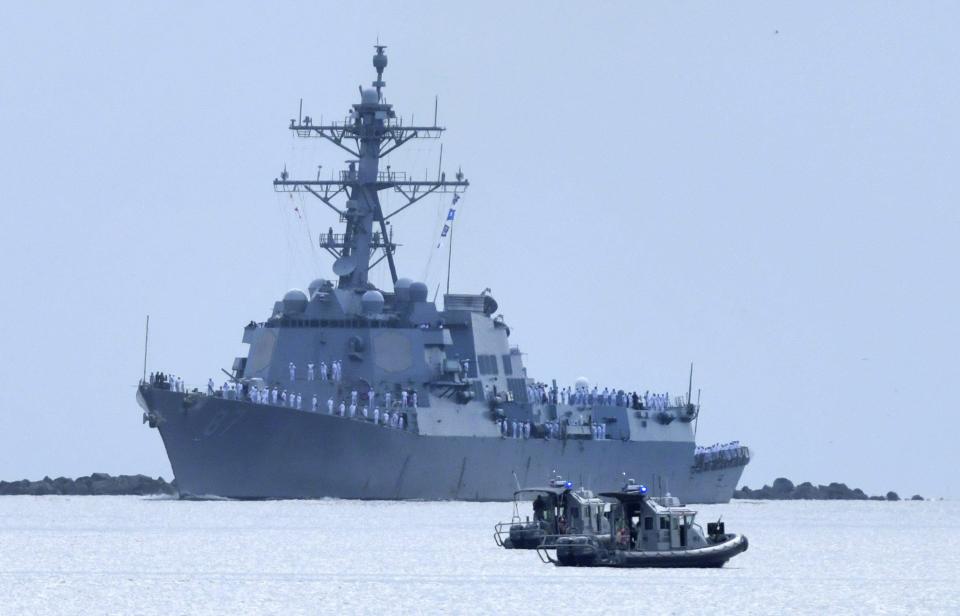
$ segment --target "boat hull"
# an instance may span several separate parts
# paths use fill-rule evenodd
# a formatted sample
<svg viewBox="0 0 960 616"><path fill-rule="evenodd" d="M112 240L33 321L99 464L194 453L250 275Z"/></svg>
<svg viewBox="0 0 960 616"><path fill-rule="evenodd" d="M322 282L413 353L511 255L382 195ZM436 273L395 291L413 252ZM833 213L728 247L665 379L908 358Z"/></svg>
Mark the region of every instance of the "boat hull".
<svg viewBox="0 0 960 616"><path fill-rule="evenodd" d="M745 536L737 534L726 535L723 541L719 541L703 548L653 551L641 551L616 549L610 550L603 547L593 537L583 536L560 537L554 545L538 547L538 551L555 550L556 558L544 558L559 566L632 568L720 568L732 558L748 549L749 543Z"/></svg>
<svg viewBox="0 0 960 616"><path fill-rule="evenodd" d="M728 502L742 472L742 466L707 472L692 470L694 444L690 442L557 439L522 439L457 436L427 436L337 416L209 396L182 393L144 386L138 392L139 401L162 437L182 498L221 497L243 499L323 498L509 501L518 484L531 485L557 473L596 491L614 489L622 483L623 473L643 481L655 481L688 504Z"/></svg>

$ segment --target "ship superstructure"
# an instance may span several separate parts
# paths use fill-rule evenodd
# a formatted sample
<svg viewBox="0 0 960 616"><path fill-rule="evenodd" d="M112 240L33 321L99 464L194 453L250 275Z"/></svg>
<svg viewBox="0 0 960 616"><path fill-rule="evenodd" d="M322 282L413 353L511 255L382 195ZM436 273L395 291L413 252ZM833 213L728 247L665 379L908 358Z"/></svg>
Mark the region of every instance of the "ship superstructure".
<svg viewBox="0 0 960 616"><path fill-rule="evenodd" d="M377 77L342 122L316 123L301 115L288 126L299 137L324 139L352 156L337 178L292 179L286 170L273 182L276 191L310 193L337 218L340 231L321 234L318 244L333 257L333 278L313 280L305 291L289 290L264 322L251 321L242 336L250 351L233 362L229 385L190 393L154 377L141 384L138 393L145 420L160 431L182 495L248 498L307 498L316 497L510 500L518 482L559 472L599 490L616 488L624 472L650 478L688 502L728 501L749 456L745 447L705 465L695 456L694 425L700 407L689 396L654 401L624 390L598 391L583 379L570 388L529 378L519 349L509 343L510 332L491 293L442 295L442 308L429 298L427 284L398 276L391 219L430 194L463 192L470 185L462 172L419 180L380 165L381 159L415 138L438 138L444 129L434 125L404 125L384 96L385 47L377 45L373 61ZM393 288L380 290L370 282L370 271L384 262L388 266ZM386 213L378 195L389 189L402 196L403 204Z"/></svg>

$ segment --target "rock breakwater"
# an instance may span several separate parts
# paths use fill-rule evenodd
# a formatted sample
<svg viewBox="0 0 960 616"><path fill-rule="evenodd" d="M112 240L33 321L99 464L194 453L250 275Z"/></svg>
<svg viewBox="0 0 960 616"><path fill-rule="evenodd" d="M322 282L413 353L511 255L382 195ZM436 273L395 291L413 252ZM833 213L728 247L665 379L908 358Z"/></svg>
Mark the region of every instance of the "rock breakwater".
<svg viewBox="0 0 960 616"><path fill-rule="evenodd" d="M124 475L114 476L104 473L93 473L92 475L79 477L75 479L60 477L53 479L46 477L38 481L23 480L9 482L0 480L0 495L169 495L177 495L175 482L168 483L161 477L154 479L144 475Z"/></svg>
<svg viewBox="0 0 960 616"><path fill-rule="evenodd" d="M791 480L784 478L776 478L772 485L765 485L761 488L754 490L745 485L734 492L734 498L741 499L786 500L862 500L895 501L902 500L896 492L891 491L881 496L877 495L873 496L867 495L862 489L849 487L844 483L833 482L827 485L815 485L809 482L805 482L795 485ZM925 500L919 495L913 495L910 500L920 501Z"/></svg>

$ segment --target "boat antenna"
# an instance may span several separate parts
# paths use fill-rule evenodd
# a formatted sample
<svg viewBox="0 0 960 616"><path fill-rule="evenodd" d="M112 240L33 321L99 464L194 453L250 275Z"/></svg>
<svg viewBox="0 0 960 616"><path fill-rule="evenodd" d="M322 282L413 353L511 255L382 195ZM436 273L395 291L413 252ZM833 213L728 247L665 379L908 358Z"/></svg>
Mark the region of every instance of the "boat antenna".
<svg viewBox="0 0 960 616"><path fill-rule="evenodd" d="M143 370L143 375L142 382L145 383L146 381L147 359L148 348L149 334L149 315L146 316L145 337L144 351Z"/></svg>
<svg viewBox="0 0 960 616"><path fill-rule="evenodd" d="M687 399L686 401L688 405L691 403L692 386L693 368L693 362L691 361L690 368Z"/></svg>
<svg viewBox="0 0 960 616"><path fill-rule="evenodd" d="M434 119L433 126L437 126L438 104L438 95L435 95L435 102Z"/></svg>

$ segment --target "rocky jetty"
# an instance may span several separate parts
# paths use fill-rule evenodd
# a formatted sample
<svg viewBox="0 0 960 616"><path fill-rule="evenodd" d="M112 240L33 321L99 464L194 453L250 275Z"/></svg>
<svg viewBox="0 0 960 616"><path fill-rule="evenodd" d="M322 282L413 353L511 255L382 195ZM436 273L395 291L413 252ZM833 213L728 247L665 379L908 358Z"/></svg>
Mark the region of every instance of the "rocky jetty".
<svg viewBox="0 0 960 616"><path fill-rule="evenodd" d="M896 501L902 500L896 492L890 491L884 496L869 496L858 488L850 488L844 483L831 483L827 485L815 485L809 482L804 482L797 485L785 478L776 478L772 485L765 485L761 488L754 490L746 486L738 489L734 492L734 498L741 499L786 500L863 500ZM919 495L914 495L910 500L925 500Z"/></svg>
<svg viewBox="0 0 960 616"><path fill-rule="evenodd" d="M46 477L38 481L23 480L10 482L0 481L0 495L169 495L177 495L175 481L168 483L161 477L154 479L144 475L126 475L114 476L104 473L93 473L92 475L79 477L75 479L60 477L53 479Z"/></svg>

